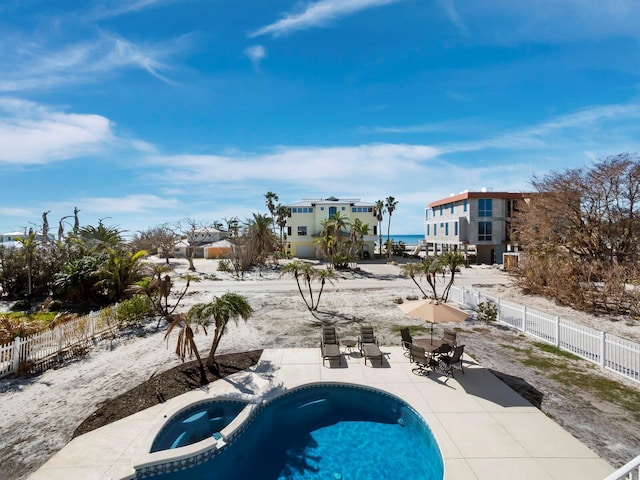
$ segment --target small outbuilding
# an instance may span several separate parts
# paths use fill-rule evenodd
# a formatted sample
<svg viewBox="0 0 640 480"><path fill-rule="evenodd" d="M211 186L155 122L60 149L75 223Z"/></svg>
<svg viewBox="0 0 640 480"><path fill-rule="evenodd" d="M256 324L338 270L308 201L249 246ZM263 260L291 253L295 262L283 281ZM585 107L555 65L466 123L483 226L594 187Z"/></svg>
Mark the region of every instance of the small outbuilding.
<svg viewBox="0 0 640 480"><path fill-rule="evenodd" d="M204 259L211 259L228 257L232 251L234 245L229 241L225 239L203 246L204 254Z"/></svg>

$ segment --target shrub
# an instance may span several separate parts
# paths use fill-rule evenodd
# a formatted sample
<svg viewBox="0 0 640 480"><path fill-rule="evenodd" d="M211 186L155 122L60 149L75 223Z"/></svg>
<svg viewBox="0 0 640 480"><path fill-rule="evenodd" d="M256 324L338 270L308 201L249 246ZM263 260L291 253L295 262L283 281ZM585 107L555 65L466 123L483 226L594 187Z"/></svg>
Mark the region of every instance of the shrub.
<svg viewBox="0 0 640 480"><path fill-rule="evenodd" d="M233 269L231 263L229 259L221 259L218 261L218 265L217 270L221 272L233 272Z"/></svg>
<svg viewBox="0 0 640 480"><path fill-rule="evenodd" d="M152 311L152 305L150 300L147 296L137 295L132 298L119 303L116 308L116 317L119 327L140 325L144 318L148 317Z"/></svg>
<svg viewBox="0 0 640 480"><path fill-rule="evenodd" d="M478 304L477 309L477 316L478 320L486 322L493 322L497 320L498 309L496 303L490 301L486 301Z"/></svg>

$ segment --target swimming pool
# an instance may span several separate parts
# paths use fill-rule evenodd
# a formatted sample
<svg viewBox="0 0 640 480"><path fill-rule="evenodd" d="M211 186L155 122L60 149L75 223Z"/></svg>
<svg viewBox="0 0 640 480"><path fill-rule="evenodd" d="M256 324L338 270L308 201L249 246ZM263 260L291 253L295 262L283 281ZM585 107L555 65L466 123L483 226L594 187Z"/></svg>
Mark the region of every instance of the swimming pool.
<svg viewBox="0 0 640 480"><path fill-rule="evenodd" d="M196 443L217 434L229 424L247 404L247 402L228 400L210 400L189 407L179 412L171 418L154 439L150 452L155 452L169 449L173 449Z"/></svg>
<svg viewBox="0 0 640 480"><path fill-rule="evenodd" d="M259 480L304 480L309 479L360 480L413 477L422 480L442 480L444 476L444 463L436 441L430 429L419 414L403 401L394 396L374 389L344 384L312 384L292 390L266 403L228 439L229 443L220 449L209 459L194 466L173 466L173 470L155 467L153 475L139 471L139 478L151 478L161 480L209 479L222 480L254 479Z"/></svg>

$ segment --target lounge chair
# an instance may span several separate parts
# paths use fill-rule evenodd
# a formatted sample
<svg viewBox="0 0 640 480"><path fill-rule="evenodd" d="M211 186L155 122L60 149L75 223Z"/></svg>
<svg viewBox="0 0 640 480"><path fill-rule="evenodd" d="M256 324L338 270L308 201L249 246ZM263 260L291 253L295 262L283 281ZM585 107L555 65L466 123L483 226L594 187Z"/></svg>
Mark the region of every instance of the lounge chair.
<svg viewBox="0 0 640 480"><path fill-rule="evenodd" d="M365 357L365 366L368 358L373 366L372 358L377 358L380 360L380 365L383 365L383 355L379 348L378 343L373 331L373 327L369 326L362 326L360 336L358 340L360 353Z"/></svg>
<svg viewBox="0 0 640 480"><path fill-rule="evenodd" d="M454 370L460 370L464 374L463 364L463 360L464 344L453 348L451 356L445 355L440 355L438 358L438 369L444 374L448 377L454 377Z"/></svg>
<svg viewBox="0 0 640 480"><path fill-rule="evenodd" d="M412 344L409 348L410 357L410 361L416 364L416 367L412 369L412 372L419 375L429 375L430 371L428 370L429 368L434 369L438 364L434 359L425 352L425 349Z"/></svg>
<svg viewBox="0 0 640 480"><path fill-rule="evenodd" d="M401 338L401 344L403 348L405 351L405 356L409 356L410 358L410 345L411 347L413 341L410 333L409 328L403 328L400 330Z"/></svg>
<svg viewBox="0 0 640 480"><path fill-rule="evenodd" d="M323 361L323 365L325 365L325 360L329 359L330 360L338 358L340 366L341 362L341 355L339 347L339 343L336 334L335 327L326 326L322 328L321 346L321 350Z"/></svg>

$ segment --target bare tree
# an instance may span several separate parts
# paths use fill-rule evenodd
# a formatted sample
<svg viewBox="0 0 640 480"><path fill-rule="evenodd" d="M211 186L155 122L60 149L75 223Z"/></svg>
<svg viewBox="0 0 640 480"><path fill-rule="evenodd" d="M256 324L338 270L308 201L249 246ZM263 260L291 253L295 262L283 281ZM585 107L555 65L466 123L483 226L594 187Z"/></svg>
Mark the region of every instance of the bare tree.
<svg viewBox="0 0 640 480"><path fill-rule="evenodd" d="M626 286L636 283L640 251L637 246L640 239L639 201L640 197L640 156L626 153L607 157L589 167L551 173L541 178L534 177L532 181L535 193L522 209L515 226L518 239L525 246L527 254L519 270L520 285L529 291L554 297L558 301L583 309L622 313L630 313L633 301Z"/></svg>
<svg viewBox="0 0 640 480"><path fill-rule="evenodd" d="M143 249L152 252L157 252L157 254L165 259L165 263L169 265L169 259L173 252L178 236L174 227L169 224L164 224L136 233L132 242L138 249Z"/></svg>

